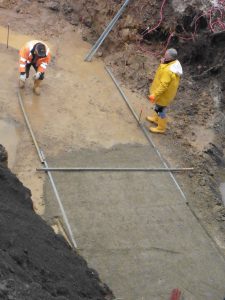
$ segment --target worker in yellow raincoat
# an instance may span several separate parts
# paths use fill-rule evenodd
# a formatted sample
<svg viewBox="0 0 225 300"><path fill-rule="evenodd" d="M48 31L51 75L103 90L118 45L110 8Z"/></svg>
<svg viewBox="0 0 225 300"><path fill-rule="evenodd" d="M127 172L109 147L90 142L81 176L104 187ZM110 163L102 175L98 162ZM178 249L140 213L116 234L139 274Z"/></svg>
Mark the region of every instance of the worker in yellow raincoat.
<svg viewBox="0 0 225 300"><path fill-rule="evenodd" d="M172 102L176 95L180 80L180 78L183 73L182 67L180 63L177 59L177 52L175 49L171 48L165 52L164 58L161 59L161 63L157 70L152 84L149 90L149 94L150 94L149 98L151 102L155 104L153 116L148 116L146 119L150 122L155 123L158 127L150 127L149 130L155 133L165 133L167 124L166 110L167 106Z"/></svg>

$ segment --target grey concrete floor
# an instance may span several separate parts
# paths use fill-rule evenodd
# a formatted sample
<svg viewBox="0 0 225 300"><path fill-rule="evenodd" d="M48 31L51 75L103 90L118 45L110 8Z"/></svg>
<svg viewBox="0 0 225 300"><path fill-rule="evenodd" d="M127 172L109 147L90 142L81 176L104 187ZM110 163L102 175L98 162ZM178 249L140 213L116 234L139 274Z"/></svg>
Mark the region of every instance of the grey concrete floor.
<svg viewBox="0 0 225 300"><path fill-rule="evenodd" d="M177 288L182 289L184 300L222 300L225 295L225 261L191 212L178 191L168 173L147 173L143 172L131 173L126 172L118 173L106 172L94 173L54 173L53 175L75 237L80 253L99 274L102 280L109 285L117 298L129 300L163 300L168 299L172 289ZM154 150L150 146L126 144L128 145L118 145L110 149L80 150L58 157L48 159L50 166L103 167L163 167ZM47 203L46 210L46 219L61 215L49 184L46 180L45 195Z"/></svg>

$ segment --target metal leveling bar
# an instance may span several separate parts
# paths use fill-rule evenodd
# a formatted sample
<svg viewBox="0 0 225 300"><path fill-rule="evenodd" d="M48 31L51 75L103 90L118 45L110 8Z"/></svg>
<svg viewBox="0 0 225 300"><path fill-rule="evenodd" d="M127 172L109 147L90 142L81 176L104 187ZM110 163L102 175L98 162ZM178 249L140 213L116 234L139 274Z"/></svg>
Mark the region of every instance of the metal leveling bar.
<svg viewBox="0 0 225 300"><path fill-rule="evenodd" d="M60 198L55 184L52 176L50 172L48 170L48 175L54 192L60 208L69 236L72 244L75 249L77 248L77 245L74 238L68 219L65 211ZM43 153L40 149L37 142L31 126L25 110L24 107L23 103L22 98L19 91L18 90L18 95L19 101L23 114L25 121L30 133L35 146L39 157L42 164L44 164L47 169L48 167L48 165Z"/></svg>
<svg viewBox="0 0 225 300"><path fill-rule="evenodd" d="M38 145L37 141L34 134L28 118L26 113L24 107L23 103L22 98L19 91L18 92L18 97L20 106L23 113L26 124L28 128L34 144L38 155L41 162L42 164L43 162L43 161L39 146Z"/></svg>
<svg viewBox="0 0 225 300"><path fill-rule="evenodd" d="M38 168L35 170L40 171L56 171L75 172L106 172L104 171L113 172L158 172L164 172L178 171L176 172L185 171L189 171L194 169L192 168L84 168L74 167L68 168L52 167L48 167L46 168Z"/></svg>
<svg viewBox="0 0 225 300"><path fill-rule="evenodd" d="M114 17L110 22L103 32L101 36L99 38L95 44L92 48L90 52L88 53L84 59L86 61L91 61L92 58L99 48L105 39L116 23L128 4L131 0L126 0L120 9Z"/></svg>
<svg viewBox="0 0 225 300"><path fill-rule="evenodd" d="M77 245L72 232L71 227L69 223L68 219L61 200L55 184L52 176L50 171L47 171L48 176L53 188L55 195L61 211L63 218L63 219L65 223L71 240L72 244L76 250L77 246ZM43 151L41 151L41 152L43 159L43 164L44 164L47 169L48 167L48 165L46 159L45 159Z"/></svg>
<svg viewBox="0 0 225 300"><path fill-rule="evenodd" d="M115 84L117 88L127 105L134 117L141 129L146 138L155 150L161 161L166 168L169 169L168 165L167 165L158 149L157 148L149 135L146 130L146 129L142 123L139 123L139 121L138 117L133 109L130 104L127 98L111 71L108 67L105 67L106 70ZM185 195L182 190L173 174L170 171L169 173L176 186L180 192L186 204L188 202Z"/></svg>

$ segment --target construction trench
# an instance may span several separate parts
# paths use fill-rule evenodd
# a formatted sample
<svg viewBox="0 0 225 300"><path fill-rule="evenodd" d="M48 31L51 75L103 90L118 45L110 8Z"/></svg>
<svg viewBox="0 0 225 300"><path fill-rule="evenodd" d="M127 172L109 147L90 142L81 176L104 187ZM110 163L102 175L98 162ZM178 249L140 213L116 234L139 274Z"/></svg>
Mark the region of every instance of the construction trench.
<svg viewBox="0 0 225 300"><path fill-rule="evenodd" d="M124 2L86 1L1 1L0 56L4 77L0 82L1 115L0 126L1 142L8 152L8 165L11 170L28 189L22 186L6 167L0 167L1 191L1 266L0 299L126 299L131 300L170 299L172 289L179 288L183 299L223 299L225 295L224 276L225 272L224 205L224 132L223 67L222 60L223 38L215 33L212 38L217 47L217 56L213 56L213 45L206 53L206 57L196 57L207 42L206 35L190 49L185 42L177 44L185 72L178 95L168 113L170 118L168 133L162 136L150 135L145 118L152 109L146 98L147 88L159 62L154 53L161 51L167 44L176 42L167 33L167 23L145 41L135 43L132 35L135 28L128 24L139 18L146 19L160 11L162 18L172 14L172 7L165 1L158 4L152 1L150 13L146 1L131 1L119 21L90 62L84 60L97 39ZM53 53L53 59L43 83L41 96L32 94L32 80L28 81L25 90L20 91L18 100L18 49L27 41L38 38L47 42ZM57 201L55 193L43 167L81 169L65 172L52 170L48 172L52 176L61 204ZM21 109L22 102L36 141L32 140ZM183 15L183 27L193 12L189 7ZM147 27L135 21L141 31ZM179 26L181 17L175 13ZM201 23L202 31L206 28L202 19ZM36 143L41 154L37 156ZM182 10L178 2L173 4ZM10 31L7 40L8 23Z"/></svg>

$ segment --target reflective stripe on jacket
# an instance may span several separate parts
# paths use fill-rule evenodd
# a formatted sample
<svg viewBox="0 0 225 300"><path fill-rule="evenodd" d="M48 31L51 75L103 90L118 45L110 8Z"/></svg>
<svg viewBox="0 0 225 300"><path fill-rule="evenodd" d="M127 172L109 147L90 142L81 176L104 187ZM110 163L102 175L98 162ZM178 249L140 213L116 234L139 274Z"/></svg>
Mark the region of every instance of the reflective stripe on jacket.
<svg viewBox="0 0 225 300"><path fill-rule="evenodd" d="M30 64L32 62L33 56L32 51L34 47L37 43L41 43L45 45L46 49L46 57L40 58L39 58L35 61L35 65L36 65L38 69L36 70L39 72L44 73L47 67L47 66L51 59L51 56L50 51L47 45L41 41L34 40L27 43L20 49L19 54L20 54L19 69L20 73L25 72L26 66L26 64Z"/></svg>
<svg viewBox="0 0 225 300"><path fill-rule="evenodd" d="M153 94L155 97L155 103L161 106L168 106L172 101L175 98L179 84L180 81L180 77L183 73L181 65L179 61L177 60L176 60L169 63L164 64L160 64L160 65L157 70L152 84L150 88L150 94Z"/></svg>

